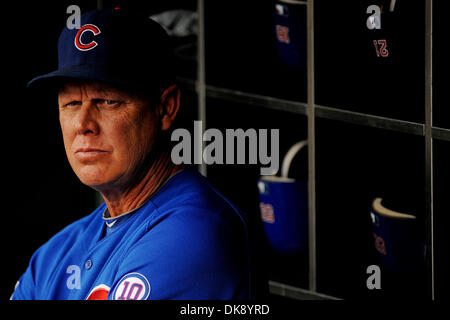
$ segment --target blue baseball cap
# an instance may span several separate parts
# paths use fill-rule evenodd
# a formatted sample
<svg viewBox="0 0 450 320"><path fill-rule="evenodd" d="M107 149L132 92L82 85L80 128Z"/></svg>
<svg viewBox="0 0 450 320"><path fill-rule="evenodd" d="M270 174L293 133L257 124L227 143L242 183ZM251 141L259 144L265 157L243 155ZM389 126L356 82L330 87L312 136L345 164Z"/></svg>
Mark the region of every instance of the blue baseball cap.
<svg viewBox="0 0 450 320"><path fill-rule="evenodd" d="M173 49L168 35L161 25L147 17L116 8L105 10L93 10L80 16L80 28L70 29L66 26L61 33L58 42L58 70L37 77L28 82L27 87L33 87L44 84L52 86L63 81L80 79L103 82L108 84L132 87L136 89L164 88L175 82Z"/></svg>

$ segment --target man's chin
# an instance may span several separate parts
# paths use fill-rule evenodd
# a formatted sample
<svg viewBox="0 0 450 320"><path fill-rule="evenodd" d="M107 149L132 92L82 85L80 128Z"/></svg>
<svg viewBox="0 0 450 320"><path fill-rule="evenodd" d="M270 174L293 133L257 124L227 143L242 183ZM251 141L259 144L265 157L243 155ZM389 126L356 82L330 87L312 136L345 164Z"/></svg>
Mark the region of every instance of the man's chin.
<svg viewBox="0 0 450 320"><path fill-rule="evenodd" d="M98 191L100 191L102 187L103 187L109 184L112 179L108 179L108 175L104 172L99 171L94 168L83 168L77 172L76 173L80 181L84 184Z"/></svg>

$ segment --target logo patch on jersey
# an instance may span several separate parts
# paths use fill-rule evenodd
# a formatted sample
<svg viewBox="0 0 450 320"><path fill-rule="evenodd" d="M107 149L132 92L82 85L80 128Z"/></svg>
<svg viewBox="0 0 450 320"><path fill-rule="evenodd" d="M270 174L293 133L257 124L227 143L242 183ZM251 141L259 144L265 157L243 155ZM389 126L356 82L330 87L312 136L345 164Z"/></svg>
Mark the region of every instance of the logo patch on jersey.
<svg viewBox="0 0 450 320"><path fill-rule="evenodd" d="M107 300L108 295L110 290L110 287L103 284L101 284L99 285L94 287L91 291L86 300Z"/></svg>
<svg viewBox="0 0 450 320"><path fill-rule="evenodd" d="M151 289L150 284L146 277L139 273L129 273L122 277L122 278L116 286L113 292L112 297L113 300L146 300L150 294Z"/></svg>
<svg viewBox="0 0 450 320"><path fill-rule="evenodd" d="M90 32L95 36L101 33L100 29L96 26L92 24L86 24L79 29L75 37L74 42L76 48L81 51L87 51L92 49L96 47L98 44L96 41L92 40L91 41L87 43L83 42L82 38L83 34L84 34L89 31Z"/></svg>

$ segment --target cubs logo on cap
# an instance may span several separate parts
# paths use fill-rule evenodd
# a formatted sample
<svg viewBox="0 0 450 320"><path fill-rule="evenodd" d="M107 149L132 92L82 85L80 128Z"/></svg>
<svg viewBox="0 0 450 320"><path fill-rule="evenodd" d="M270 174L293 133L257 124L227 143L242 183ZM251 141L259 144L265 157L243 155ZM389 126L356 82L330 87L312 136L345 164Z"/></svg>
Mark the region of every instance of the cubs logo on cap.
<svg viewBox="0 0 450 320"><path fill-rule="evenodd" d="M98 44L97 42L93 40L88 43L83 43L82 38L83 34L88 31L90 31L94 36L100 34L101 32L99 28L95 25L91 24L86 24L79 29L75 37L74 42L76 48L81 51L87 51L92 49L96 47Z"/></svg>

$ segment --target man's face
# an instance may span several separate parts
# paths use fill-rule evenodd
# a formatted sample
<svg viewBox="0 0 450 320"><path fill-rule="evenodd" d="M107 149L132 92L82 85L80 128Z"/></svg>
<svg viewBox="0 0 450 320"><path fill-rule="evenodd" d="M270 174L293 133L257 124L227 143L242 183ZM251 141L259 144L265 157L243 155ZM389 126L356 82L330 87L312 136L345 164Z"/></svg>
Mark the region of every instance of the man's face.
<svg viewBox="0 0 450 320"><path fill-rule="evenodd" d="M134 177L154 144L157 135L159 123L155 107L150 106L150 102L146 99L103 84L90 82L82 82L78 83L67 83L60 91L58 97L60 123L67 157L75 173L82 182L100 191L127 186Z"/></svg>

